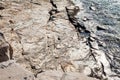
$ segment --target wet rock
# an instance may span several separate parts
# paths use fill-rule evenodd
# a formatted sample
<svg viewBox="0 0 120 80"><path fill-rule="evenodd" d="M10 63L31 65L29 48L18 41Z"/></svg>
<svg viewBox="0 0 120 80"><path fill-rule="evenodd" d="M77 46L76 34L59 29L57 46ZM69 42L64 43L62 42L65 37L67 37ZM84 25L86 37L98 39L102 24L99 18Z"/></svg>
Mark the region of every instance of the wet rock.
<svg viewBox="0 0 120 80"><path fill-rule="evenodd" d="M113 18L116 16L110 13L113 12L114 12L115 9L109 10L110 8L108 7L114 8L114 6L110 0L110 2L104 1L106 0L100 1L95 1L91 0L89 1L81 1L85 4L83 4L84 8L85 11L81 12L78 13L76 17L79 23L81 23L83 22L87 30L91 31L90 36L89 42L90 41L91 48L94 48L91 51L92 54L96 60L94 65L101 63L101 65L97 65L106 73L101 73L101 71L99 71L93 75L95 76L93 77L97 77L107 79L104 77L106 77L111 80L118 79L117 77L120 77L118 76L119 72L119 68L115 68L120 64L116 63L120 60L117 58L117 62L116 59L114 58L113 60L113 55L109 55L115 53L114 55L114 57L116 53L117 55L119 51L118 49L119 41L119 34L115 32L119 32L118 26L116 25L120 24L116 22L116 19ZM93 17L93 19L91 19L88 21L84 22L80 20L82 16L83 18L84 16L89 17ZM96 72L93 65L89 65L90 68L95 72ZM78 3L76 2L79 2L80 5L82 3L78 1L76 1L75 0L75 4L78 5ZM119 3L120 2L116 0L115 4L118 3L117 5L120 5ZM117 73L115 77L109 75L114 75L114 73ZM111 66L111 64L118 64L115 66ZM91 58L92 57L89 57L90 61L92 61ZM88 7L89 3L90 5L89 10ZM116 13L119 13L119 11L116 11ZM107 3L111 3L112 4L107 4ZM88 12L89 14L89 15L87 14ZM113 19L115 20L113 21L112 21ZM116 56L116 57L119 56L119 55ZM106 23L105 25L103 24ZM91 5L92 3L92 7ZM117 7L116 9L118 9ZM109 40L108 38L109 36ZM97 11L98 10L100 11ZM104 20L106 21L103 21ZM116 24L113 24L114 23ZM88 63L87 64L88 66ZM100 76L101 75L103 76Z"/></svg>

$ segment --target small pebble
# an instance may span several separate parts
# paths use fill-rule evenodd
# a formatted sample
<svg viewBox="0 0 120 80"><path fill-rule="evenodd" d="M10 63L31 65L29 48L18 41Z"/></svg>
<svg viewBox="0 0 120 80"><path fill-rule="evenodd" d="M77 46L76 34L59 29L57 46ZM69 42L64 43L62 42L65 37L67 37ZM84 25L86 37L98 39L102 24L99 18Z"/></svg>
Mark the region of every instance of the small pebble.
<svg viewBox="0 0 120 80"><path fill-rule="evenodd" d="M94 11L96 10L96 8L92 6L89 8Z"/></svg>
<svg viewBox="0 0 120 80"><path fill-rule="evenodd" d="M81 20L85 21L90 20L86 17L85 17Z"/></svg>

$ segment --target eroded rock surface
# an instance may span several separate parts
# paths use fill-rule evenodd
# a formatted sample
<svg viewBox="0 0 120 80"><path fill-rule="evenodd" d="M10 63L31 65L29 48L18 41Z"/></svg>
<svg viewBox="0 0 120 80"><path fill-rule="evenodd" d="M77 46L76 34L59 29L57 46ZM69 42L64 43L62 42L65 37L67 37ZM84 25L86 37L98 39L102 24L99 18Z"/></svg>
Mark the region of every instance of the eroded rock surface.
<svg viewBox="0 0 120 80"><path fill-rule="evenodd" d="M98 9L103 10L101 7L92 1L76 0L19 0L12 0L8 1L0 0L0 33L5 35L4 36L0 35L0 42L1 40L0 49L0 62L6 61L12 59L15 61L12 65L8 65L7 68L1 69L3 73L7 75L6 78L3 74L1 79L5 80L9 79L14 80L14 79L21 80L49 80L96 80L88 77L93 77L102 80L119 80L119 54L119 50L120 46L119 45L120 41L118 32L120 30L115 31L115 29L109 26L113 26L112 23L107 25L110 22L102 23L102 18L107 19L100 12ZM14 67L18 71L18 75L11 71ZM24 73L28 75L31 75L35 77L24 77ZM12 72L11 77L8 77L10 72ZM20 68L22 72L19 73ZM20 66L22 67L18 67L18 63ZM118 22L117 26L119 24L119 20ZM26 73L31 72L28 74Z"/></svg>
<svg viewBox="0 0 120 80"><path fill-rule="evenodd" d="M24 69L18 64L11 60L11 61L4 62L0 63L0 79L3 80L35 80L33 73L30 72Z"/></svg>
<svg viewBox="0 0 120 80"><path fill-rule="evenodd" d="M12 48L9 44L5 39L3 34L1 32L0 35L0 62L2 62L12 59L13 53L13 52Z"/></svg>
<svg viewBox="0 0 120 80"><path fill-rule="evenodd" d="M38 80L49 80L47 79L52 80L95 80L97 79L90 78L85 76L85 75L75 72L70 72L64 73L60 71L48 71L44 72L40 74L36 77L38 77Z"/></svg>

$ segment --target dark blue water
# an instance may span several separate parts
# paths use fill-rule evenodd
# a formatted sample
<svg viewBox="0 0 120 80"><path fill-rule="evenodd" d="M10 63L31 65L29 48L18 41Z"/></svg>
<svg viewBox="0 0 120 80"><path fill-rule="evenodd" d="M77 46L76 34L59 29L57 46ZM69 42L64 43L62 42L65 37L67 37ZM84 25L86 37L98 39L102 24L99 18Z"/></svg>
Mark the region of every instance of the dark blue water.
<svg viewBox="0 0 120 80"><path fill-rule="evenodd" d="M102 25L105 26L109 26L110 27L117 32L117 36L120 37L120 33L119 35L120 31L120 0L71 0L76 4L78 4L82 2L83 3L83 7L86 9L86 13L87 13L91 15L92 15L93 19L97 21ZM90 10L90 6L94 6L96 9L96 11L92 11Z"/></svg>
<svg viewBox="0 0 120 80"><path fill-rule="evenodd" d="M82 2L85 12L83 13L86 13L92 16L93 20L108 30L109 31L97 31L96 29L96 36L97 34L100 38L106 45L105 47L101 47L101 51L102 50L104 51L107 58L109 58L108 60L111 66L111 70L116 73L119 74L120 74L120 0L72 0L75 4L80 5L78 4ZM91 5L92 6L95 7L96 10L90 10ZM96 28L91 26L88 28L90 31L90 28ZM110 58L110 55L114 56L112 57L114 58ZM84 14L80 15L77 17L84 15Z"/></svg>

